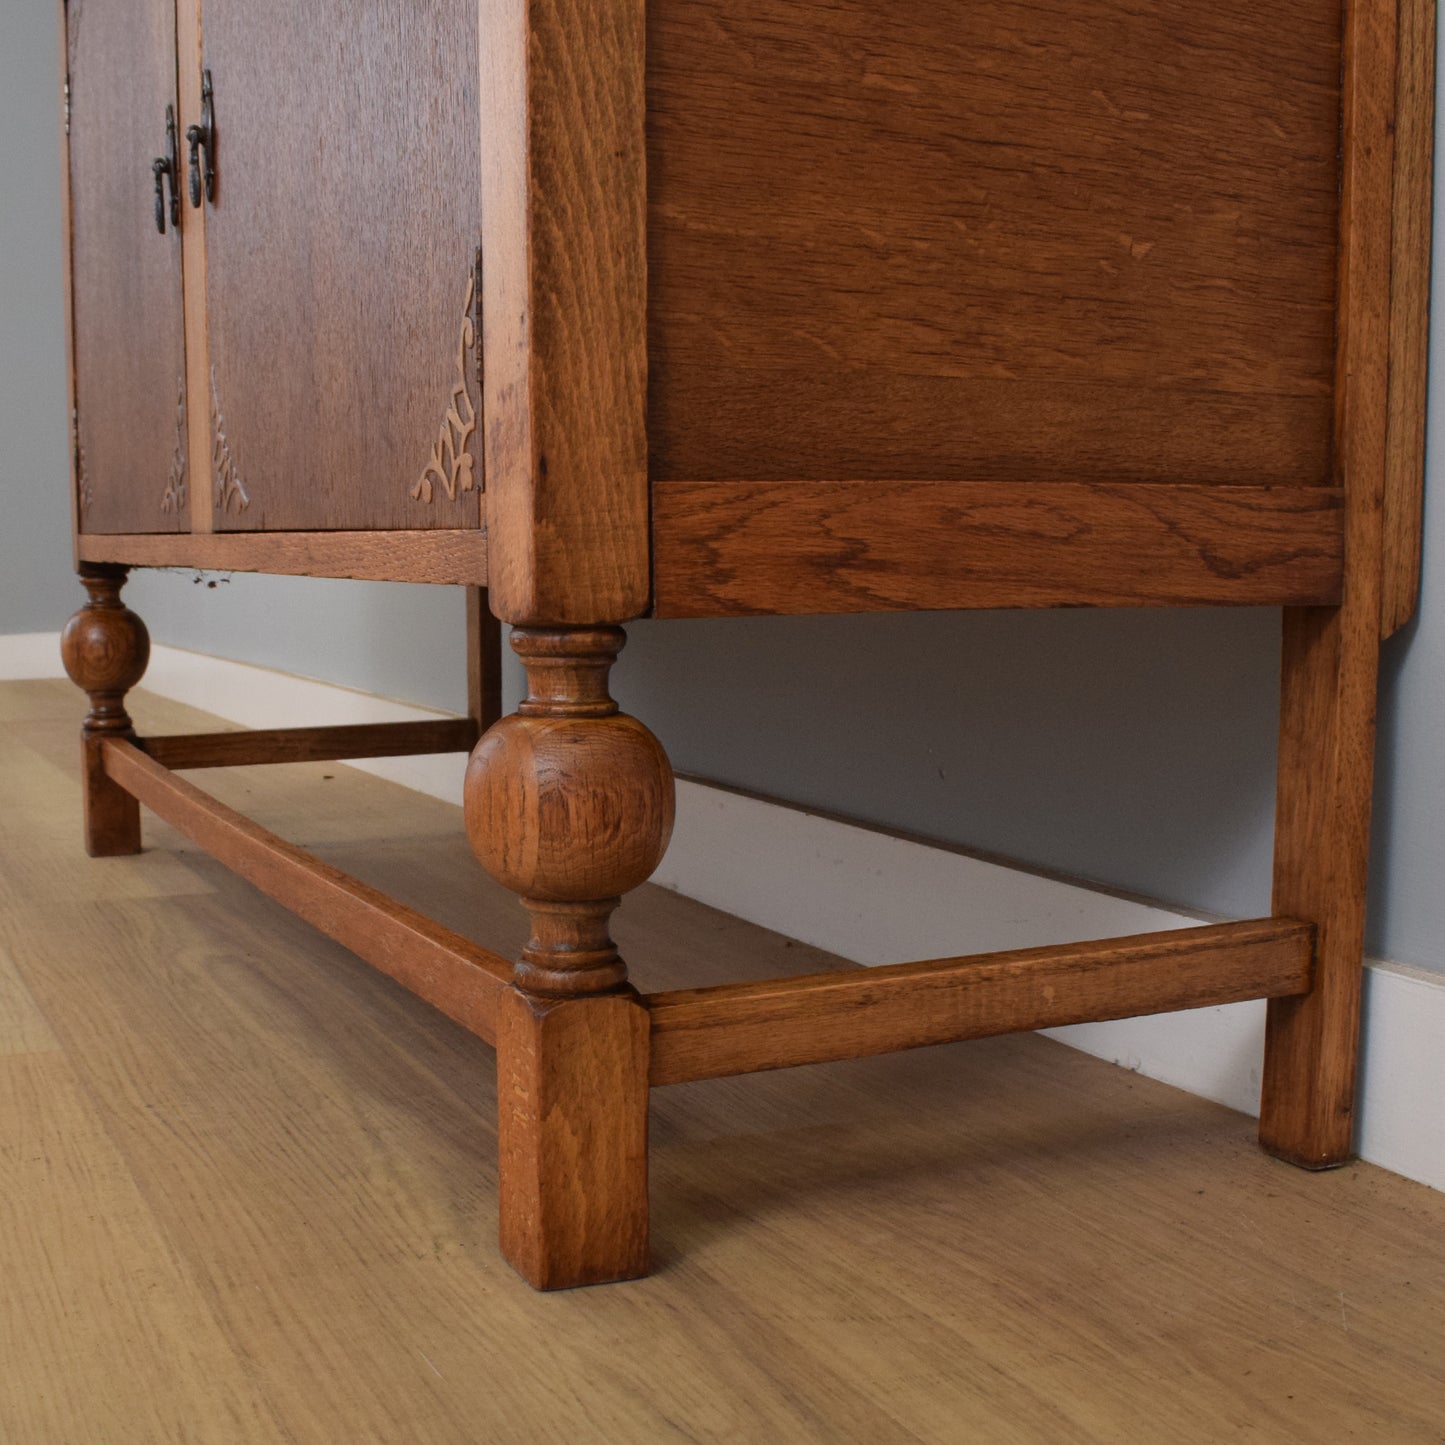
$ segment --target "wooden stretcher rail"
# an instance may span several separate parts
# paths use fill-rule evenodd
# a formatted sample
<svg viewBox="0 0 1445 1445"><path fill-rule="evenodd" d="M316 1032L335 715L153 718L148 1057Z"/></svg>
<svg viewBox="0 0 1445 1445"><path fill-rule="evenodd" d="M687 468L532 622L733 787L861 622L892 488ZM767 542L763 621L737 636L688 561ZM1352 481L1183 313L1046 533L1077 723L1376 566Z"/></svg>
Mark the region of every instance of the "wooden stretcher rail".
<svg viewBox="0 0 1445 1445"><path fill-rule="evenodd" d="M655 616L678 617L932 609L1078 606L1337 605L1343 588L1343 492L1337 488L1139 483L920 481L660 482L654 483Z"/></svg>
<svg viewBox="0 0 1445 1445"><path fill-rule="evenodd" d="M487 535L483 529L356 532L352 531L134 534L81 534L76 541L77 561L141 567L174 567L354 579L487 586Z"/></svg>
<svg viewBox="0 0 1445 1445"><path fill-rule="evenodd" d="M1083 943L655 994L648 998L652 1031L650 1081L662 1085L825 1061L853 1058L943 1042L1260 998L1302 995L1311 988L1314 946L1313 926L1288 919L1261 919Z"/></svg>
<svg viewBox="0 0 1445 1445"><path fill-rule="evenodd" d="M489 1043L495 1043L495 1018L499 997L512 978L511 963L405 907L269 832L168 770L127 740L106 738L101 749L104 771L117 785L253 885Z"/></svg>
<svg viewBox="0 0 1445 1445"><path fill-rule="evenodd" d="M155 762L171 770L417 755L471 751L478 739L478 725L472 718L446 718L433 720L264 730L240 730L217 733L165 736L138 739L136 745Z"/></svg>

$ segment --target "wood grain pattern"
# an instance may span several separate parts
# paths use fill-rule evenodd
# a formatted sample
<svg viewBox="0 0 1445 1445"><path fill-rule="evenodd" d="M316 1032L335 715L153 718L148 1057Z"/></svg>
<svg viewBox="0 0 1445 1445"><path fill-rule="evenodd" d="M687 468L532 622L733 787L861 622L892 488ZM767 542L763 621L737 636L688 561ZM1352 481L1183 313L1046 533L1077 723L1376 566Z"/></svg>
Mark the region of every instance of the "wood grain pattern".
<svg viewBox="0 0 1445 1445"><path fill-rule="evenodd" d="M489 1049L154 823L155 851L99 864L75 856L74 689L56 680L0 685L0 842L17 839L0 874L0 937L68 1061L72 1084L49 1068L0 1086L0 1269L12 1307L0 1310L0 1437L12 1441L150 1445L180 1437L303 1445L453 1445L536 1440L951 1441L966 1427L989 1445L1131 1442L1219 1445L1221 1435L1298 1445L1437 1445L1445 1398L1437 1277L1445 1273L1445 1196L1368 1165L1318 1176L1283 1168L1259 1152L1245 1117L1040 1037L1021 1035L654 1091L651 1112L653 1277L642 1286L538 1297L515 1278L496 1251L495 1066ZM516 903L478 870L451 806L359 771L319 765L210 775L208 782L284 836L315 838L326 859L485 943L506 947ZM635 974L655 991L845 967L844 962L657 887L644 886L621 909L618 934ZM221 721L141 690L131 700L139 726L155 733L214 729ZM255 1422L224 1407L236 1397L257 1401Z"/></svg>
<svg viewBox="0 0 1445 1445"><path fill-rule="evenodd" d="M138 854L142 849L142 826L139 807L135 799L114 783L105 771L101 735L83 734L81 739L82 829L86 854L91 857L114 857Z"/></svg>
<svg viewBox="0 0 1445 1445"><path fill-rule="evenodd" d="M637 1278L649 1271L647 1172L648 1150L648 1014L631 992L583 999L540 999L509 988L502 998L497 1018L499 1195L500 1238L503 1255L536 1290L551 1290Z"/></svg>
<svg viewBox="0 0 1445 1445"><path fill-rule="evenodd" d="M1339 608L1285 612L1273 907L1276 913L1310 920L1318 929L1315 987L1307 997L1270 1003L1259 1136L1266 1150L1308 1168L1330 1167L1351 1157L1357 1068L1382 594L1383 509L1388 465L1394 105L1397 58L1396 10L1392 0L1360 0L1347 11L1338 356L1335 418L1338 479L1346 490L1346 572L1343 604Z"/></svg>
<svg viewBox="0 0 1445 1445"><path fill-rule="evenodd" d="M473 751L464 781L464 816L473 851L489 874L522 899L531 921L531 935L521 952L514 979L519 987L538 995L569 996L609 992L626 983L626 968L609 933L609 922L623 895L644 883L662 860L674 821L674 780L665 750L643 723L621 712L608 690L609 672L626 640L620 627L588 629L514 629L511 644L526 668L529 689L517 712L492 725Z"/></svg>
<svg viewBox="0 0 1445 1445"><path fill-rule="evenodd" d="M196 485L189 488L188 525L181 529L206 535L214 530L212 475L214 444L209 417L211 390L206 240L207 208L192 208L187 201L183 205L182 236L186 380L188 395L197 399L193 409L188 409L188 470ZM202 0L175 0L178 71L179 133L184 138L189 127L202 121L202 76L204 64L201 18Z"/></svg>
<svg viewBox="0 0 1445 1445"><path fill-rule="evenodd" d="M1264 919L1075 944L649 995L652 1031L651 1082L660 1085L856 1057L1004 1033L1307 992L1312 972L1313 929L1288 919Z"/></svg>
<svg viewBox="0 0 1445 1445"><path fill-rule="evenodd" d="M176 102L175 16L172 0L70 0L67 20L72 129L69 136L72 311L77 457L81 457L79 528L85 532L173 532L185 524L183 512L162 509L175 458L177 385L185 370L180 236L170 227L158 235L153 216L153 159L166 153L166 107Z"/></svg>
<svg viewBox="0 0 1445 1445"><path fill-rule="evenodd" d="M126 709L126 695L143 677L150 657L150 639L143 621L120 600L127 573L125 568L82 563L81 580L89 597L86 605L70 618L61 634L61 657L68 677L88 695L89 709L82 725L82 826L86 852L95 858L134 854L141 850L141 828L138 805L104 773L101 745L105 737L133 737L132 721Z"/></svg>
<svg viewBox="0 0 1445 1445"><path fill-rule="evenodd" d="M602 7L585 0L501 0L481 8L483 179L486 514L495 554L491 606L508 623L608 623L643 613L649 597L646 395L647 378L643 0L617 0Z"/></svg>
<svg viewBox="0 0 1445 1445"><path fill-rule="evenodd" d="M0 947L0 1061L10 1055L56 1051L59 1045L43 1014L5 950Z"/></svg>
<svg viewBox="0 0 1445 1445"><path fill-rule="evenodd" d="M489 1043L494 1041L497 1001L513 970L507 961L421 916L276 836L160 766L130 742L108 738L100 751L107 776L158 815L256 887Z"/></svg>
<svg viewBox="0 0 1445 1445"><path fill-rule="evenodd" d="M1342 584L1343 516L1339 490L1321 488L1203 487L1051 483L842 481L809 483L661 482L654 487L655 615L667 617L965 607L1105 606L1322 603L1339 599Z"/></svg>
<svg viewBox="0 0 1445 1445"><path fill-rule="evenodd" d="M214 81L218 188L206 219L209 358L233 467L250 496L248 509L216 503L216 530L455 529L479 525L476 490L437 488L429 502L412 491L429 460L457 381L458 339L478 245L477 6L467 0L421 0L402 6L375 0L318 0L301 8L286 0L205 0L204 57Z"/></svg>
<svg viewBox="0 0 1445 1445"><path fill-rule="evenodd" d="M1273 903L1274 910L1313 920L1318 929L1316 981L1310 996L1271 1002L1266 1037L1260 1139L1269 1152L1307 1168L1326 1168L1346 1162L1352 1156L1361 1002L1378 635L1378 570L1373 588L1364 578L1356 605L1335 609L1285 610Z"/></svg>
<svg viewBox="0 0 1445 1445"><path fill-rule="evenodd" d="M1382 634L1388 636L1406 623L1416 610L1420 583L1432 225L1436 24L1436 0L1400 0L1395 114L1388 456L1387 460L1383 552Z"/></svg>
<svg viewBox="0 0 1445 1445"><path fill-rule="evenodd" d="M17 1442L185 1440L202 1445L278 1437L277 1422L213 1316L185 1260L157 1222L122 1150L116 1145L69 1058L54 1050L0 1058L0 1155L5 1161L5 1188L0 1193L0 1255L6 1260L7 1306L0 1314L0 1435Z"/></svg>
<svg viewBox="0 0 1445 1445"><path fill-rule="evenodd" d="M433 721L420 721L274 729L251 729L200 734L136 738L136 745L157 764L173 770L399 756L471 751L479 734L472 718L440 718Z"/></svg>
<svg viewBox="0 0 1445 1445"><path fill-rule="evenodd" d="M1339 134L1340 6L1327 0L1122 5L1113 0L949 0L880 13L870 0L662 0L648 11L649 427L652 477L755 481L845 477L1209 483L1250 476L1275 485L1328 485Z"/></svg>
<svg viewBox="0 0 1445 1445"><path fill-rule="evenodd" d="M487 578L488 550L486 534L479 531L387 532L220 533L204 536L177 537L134 535L79 538L78 557L87 561L120 563L133 566L174 567L458 585L484 585Z"/></svg>

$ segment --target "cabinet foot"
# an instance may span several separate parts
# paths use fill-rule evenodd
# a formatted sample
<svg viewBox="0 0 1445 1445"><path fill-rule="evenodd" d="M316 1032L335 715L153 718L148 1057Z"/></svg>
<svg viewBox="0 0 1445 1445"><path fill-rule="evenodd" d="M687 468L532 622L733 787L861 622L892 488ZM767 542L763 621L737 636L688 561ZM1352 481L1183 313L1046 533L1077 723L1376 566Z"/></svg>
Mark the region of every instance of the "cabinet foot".
<svg viewBox="0 0 1445 1445"><path fill-rule="evenodd" d="M119 599L129 569L121 565L81 563L80 578L90 600L66 624L61 641L63 663L70 678L89 695L90 709L82 728L82 783L85 847L91 856L117 856L141 851L140 811L138 802L103 773L100 744L105 737L134 737L133 725L124 705L126 693L140 682L149 660L150 642L144 622Z"/></svg>
<svg viewBox="0 0 1445 1445"><path fill-rule="evenodd" d="M1269 1005L1261 1100L1260 1141L1266 1152L1311 1171L1335 1167L1353 1158L1353 1124L1360 1041L1365 915L1379 630L1374 610L1342 608L1285 610L1274 902L1274 914L1310 920L1316 927L1313 987L1308 995L1273 999Z"/></svg>
<svg viewBox="0 0 1445 1445"><path fill-rule="evenodd" d="M646 1275L649 1265L647 1167L649 1021L646 1010L630 990L577 998L544 998L513 988L504 995L497 1016L499 1191L500 1244L504 1256L535 1289L548 1290L624 1280Z"/></svg>

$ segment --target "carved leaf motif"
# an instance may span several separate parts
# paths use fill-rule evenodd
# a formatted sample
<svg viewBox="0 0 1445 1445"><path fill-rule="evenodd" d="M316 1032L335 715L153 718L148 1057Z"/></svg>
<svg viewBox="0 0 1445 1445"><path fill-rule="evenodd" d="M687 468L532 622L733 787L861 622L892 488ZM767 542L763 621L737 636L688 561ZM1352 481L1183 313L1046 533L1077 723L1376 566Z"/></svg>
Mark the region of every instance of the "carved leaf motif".
<svg viewBox="0 0 1445 1445"><path fill-rule="evenodd" d="M220 512L245 510L250 504L249 495L240 477L226 432L217 392L214 368L211 373L211 417L213 437L212 465L213 469L213 491L215 506Z"/></svg>
<svg viewBox="0 0 1445 1445"><path fill-rule="evenodd" d="M187 472L186 396L184 375L179 382L176 444L171 466L161 504L161 510L166 513L182 513L186 507L188 494Z"/></svg>
<svg viewBox="0 0 1445 1445"><path fill-rule="evenodd" d="M82 514L91 508L94 498L93 485L86 471L84 453L80 438L78 411L73 411L72 418L75 471L80 507Z"/></svg>
<svg viewBox="0 0 1445 1445"><path fill-rule="evenodd" d="M456 365L457 376L429 463L409 493L413 499L429 504L433 501L435 484L439 483L449 500L455 501L458 494L476 490L475 459L467 448L476 430L477 410L470 394L468 358L474 346L476 337L473 309L476 287L475 274L468 279Z"/></svg>

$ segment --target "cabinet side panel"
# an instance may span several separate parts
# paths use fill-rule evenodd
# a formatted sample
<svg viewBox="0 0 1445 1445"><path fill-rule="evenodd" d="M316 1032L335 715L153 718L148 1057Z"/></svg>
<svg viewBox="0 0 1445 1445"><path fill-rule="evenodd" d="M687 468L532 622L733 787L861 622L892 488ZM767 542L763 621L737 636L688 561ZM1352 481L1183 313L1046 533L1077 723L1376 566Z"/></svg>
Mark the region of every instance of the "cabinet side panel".
<svg viewBox="0 0 1445 1445"><path fill-rule="evenodd" d="M67 424L71 429L69 444L67 448L73 559L78 571L80 526L75 361L73 282L73 233L69 144L70 98L68 11L66 0L55 0L59 28L58 69L60 120L60 195L61 203L63 316L66 374Z"/></svg>
<svg viewBox="0 0 1445 1445"><path fill-rule="evenodd" d="M650 0L648 39L650 443L654 479L750 480L907 478L1324 485L1329 483L1340 106L1341 8L1337 0L1224 0L1201 6L1190 0L948 0L880 8L871 0Z"/></svg>
<svg viewBox="0 0 1445 1445"><path fill-rule="evenodd" d="M478 246L477 7L475 0L308 0L206 0L201 50L214 87L216 190L206 216L213 499L216 530L419 529L476 527L480 520L475 276Z"/></svg>
<svg viewBox="0 0 1445 1445"><path fill-rule="evenodd" d="M486 420L490 602L497 615L510 622L614 622L637 616L649 605L646 403L646 296L643 0L499 0L483 7L483 128L499 140L484 156Z"/></svg>
<svg viewBox="0 0 1445 1445"><path fill-rule="evenodd" d="M92 533L143 533L183 529L188 485L181 243L167 216L165 234L157 233L152 162L166 155L166 108L175 102L175 40L173 0L70 0L66 25L71 112L69 159L72 265L72 336L76 421L74 456L79 530Z"/></svg>

